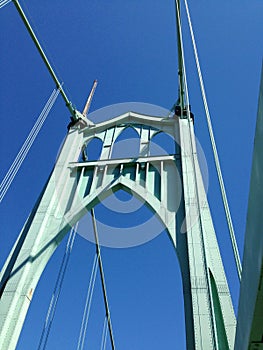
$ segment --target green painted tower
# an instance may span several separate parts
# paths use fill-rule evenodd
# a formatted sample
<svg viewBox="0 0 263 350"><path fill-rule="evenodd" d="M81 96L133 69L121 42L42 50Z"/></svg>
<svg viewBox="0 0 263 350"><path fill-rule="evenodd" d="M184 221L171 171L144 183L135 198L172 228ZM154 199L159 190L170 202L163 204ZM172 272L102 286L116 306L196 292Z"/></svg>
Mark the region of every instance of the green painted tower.
<svg viewBox="0 0 263 350"><path fill-rule="evenodd" d="M51 256L69 229L78 222L85 213L113 192L121 189L132 192L137 198L142 198L163 223L172 241L178 257L182 274L186 327L187 349L234 349L234 343L236 322L230 295L206 196L197 157L194 130L193 119L183 115L175 115L171 118L149 116L128 112L111 120L96 125L82 119L71 125L53 170L33 210L23 228L11 253L1 273L0 330L0 349L5 350L15 349L30 303L40 277ZM127 126L134 128L140 138L140 153L132 158L115 159L111 157L115 140ZM153 136L162 131L172 137L176 145L176 154L160 156L152 156L148 154L149 144ZM82 150L94 137L99 138L103 144L100 160L95 161L79 161ZM182 185L183 195L178 209L178 197Z"/></svg>

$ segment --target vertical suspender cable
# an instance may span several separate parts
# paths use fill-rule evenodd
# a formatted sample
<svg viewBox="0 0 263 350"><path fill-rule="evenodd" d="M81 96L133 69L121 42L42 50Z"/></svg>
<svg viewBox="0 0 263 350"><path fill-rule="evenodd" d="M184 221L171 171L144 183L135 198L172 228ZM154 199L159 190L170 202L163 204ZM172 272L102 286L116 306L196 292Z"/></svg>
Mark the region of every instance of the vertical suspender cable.
<svg viewBox="0 0 263 350"><path fill-rule="evenodd" d="M219 159L215 140L212 125L210 114L208 106L202 74L196 44L188 5L187 0L184 0L191 36L194 52L196 64L198 72L200 86L204 105L210 138L212 146L214 158L215 163L222 197L224 207L227 221L231 240L232 246L233 251L239 279L241 281L242 270L238 248L235 236L231 215L229 207L226 193L222 174Z"/></svg>
<svg viewBox="0 0 263 350"><path fill-rule="evenodd" d="M112 324L110 315L110 311L108 302L106 286L102 261L100 252L100 248L98 235L96 223L95 212L93 208L92 207L91 212L92 220L93 224L95 240L96 244L96 249L97 253L101 279L103 292L104 301L109 331L110 335L110 339L112 347L113 350L115 350L115 345L114 341Z"/></svg>

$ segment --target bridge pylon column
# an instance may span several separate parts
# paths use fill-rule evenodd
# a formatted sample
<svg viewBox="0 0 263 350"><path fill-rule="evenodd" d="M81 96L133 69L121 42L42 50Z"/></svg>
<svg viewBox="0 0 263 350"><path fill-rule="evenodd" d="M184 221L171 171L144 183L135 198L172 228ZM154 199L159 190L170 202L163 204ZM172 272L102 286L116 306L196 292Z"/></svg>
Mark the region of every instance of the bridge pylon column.
<svg viewBox="0 0 263 350"><path fill-rule="evenodd" d="M82 144L82 135L78 126L71 129L66 137L54 168L46 184L24 226L1 272L0 279L0 350L11 350L15 348L29 307L38 281L47 263L64 236L68 231L70 226L66 224L63 215L65 211L75 183L75 178L71 176L71 170L69 167L69 162L78 160Z"/></svg>

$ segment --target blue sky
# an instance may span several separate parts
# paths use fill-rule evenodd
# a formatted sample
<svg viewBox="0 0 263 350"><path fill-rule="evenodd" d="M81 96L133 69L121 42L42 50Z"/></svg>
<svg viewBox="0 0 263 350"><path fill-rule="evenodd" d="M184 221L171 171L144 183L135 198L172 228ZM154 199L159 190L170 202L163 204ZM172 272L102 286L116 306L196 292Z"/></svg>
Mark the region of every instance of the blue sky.
<svg viewBox="0 0 263 350"><path fill-rule="evenodd" d="M144 102L170 109L177 98L177 68L174 1L104 0L74 2L58 0L41 2L34 0L22 0L21 4L25 10L72 102L81 110L84 104L93 80L98 79L99 83L92 105L92 111L113 104L127 102ZM239 248L242 255L253 142L262 58L263 27L262 23L263 3L259 0L222 2L196 1L189 2L211 114ZM126 249L102 249L114 330L117 348L136 349L185 348L182 293L179 268L174 249L164 232L150 242L139 247ZM54 85L12 2L0 10L0 99L2 132L0 144L0 177L4 176L51 92ZM2 265L51 170L68 124L69 114L61 97L59 97L24 164L0 207L2 225L1 236L0 263ZM48 345L50 349L73 349L77 342L81 314L94 254L94 246L79 236L74 248L58 310ZM209 169L209 185L208 198L236 310L238 297L238 284L220 197L198 84L184 10L183 18L187 71L190 99L195 118L195 130L206 156ZM35 349L40 336L41 329L64 248L63 243L52 259L42 277L17 349ZM99 348L104 318L103 303L100 287L97 282L86 342L93 348Z"/></svg>

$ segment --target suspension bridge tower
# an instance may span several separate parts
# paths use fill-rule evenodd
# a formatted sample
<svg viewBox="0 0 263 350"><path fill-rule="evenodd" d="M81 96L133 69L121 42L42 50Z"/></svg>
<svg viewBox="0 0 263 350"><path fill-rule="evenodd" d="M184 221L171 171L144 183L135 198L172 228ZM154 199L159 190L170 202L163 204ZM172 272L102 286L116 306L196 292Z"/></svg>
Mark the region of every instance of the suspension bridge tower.
<svg viewBox="0 0 263 350"><path fill-rule="evenodd" d="M182 278L185 314L187 349L205 350L212 349L234 349L236 322L228 286L197 158L193 115L190 110L186 90L183 54L181 42L180 13L177 9L179 47L179 97L171 116L157 117L135 113L131 111L104 122L95 124L87 118L85 110L82 114L75 110L63 94L72 115L72 119L63 145L53 170L21 232L1 272L0 279L0 350L15 350L25 318L38 282L48 261L68 231L89 211L114 191L121 189L132 193L147 204L164 225L172 241L179 260ZM126 127L131 127L138 133L140 140L140 153L132 158L112 159L112 152L115 141ZM154 135L162 131L173 138L176 152L170 155L150 156L149 151L149 144ZM100 139L103 145L99 159L95 162L82 157L83 150L94 137ZM61 86L56 82L58 88L63 91ZM178 197L181 201L178 207Z"/></svg>

